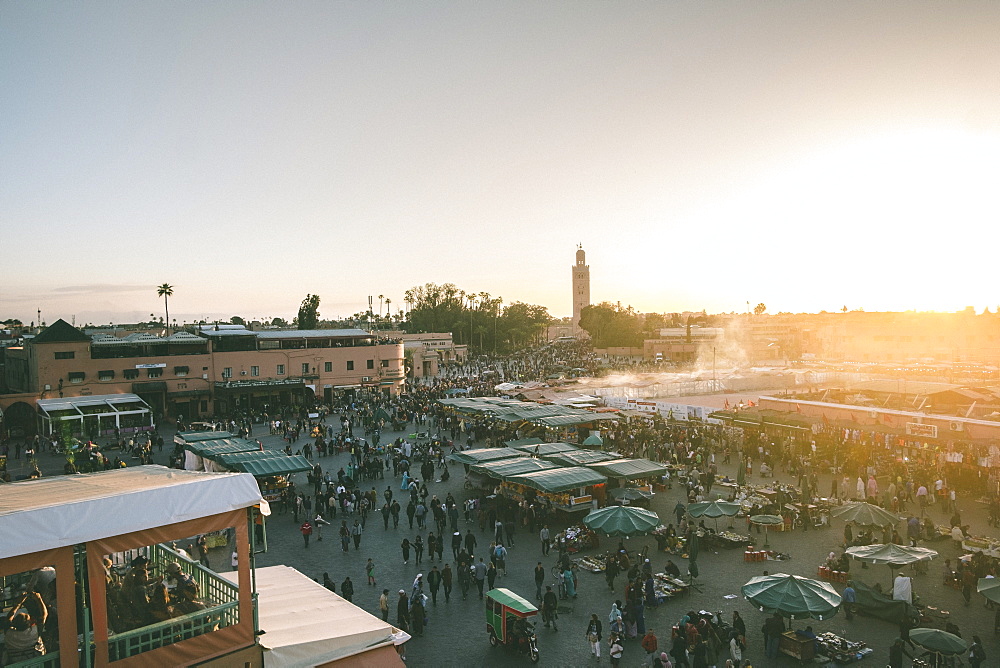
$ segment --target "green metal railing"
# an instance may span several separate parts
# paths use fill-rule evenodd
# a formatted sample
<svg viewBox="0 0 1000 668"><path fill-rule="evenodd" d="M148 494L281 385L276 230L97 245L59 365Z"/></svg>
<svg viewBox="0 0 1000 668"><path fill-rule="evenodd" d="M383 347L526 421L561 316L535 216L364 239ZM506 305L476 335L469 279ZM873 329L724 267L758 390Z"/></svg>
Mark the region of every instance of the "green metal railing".
<svg viewBox="0 0 1000 668"><path fill-rule="evenodd" d="M109 659L114 661L149 651L236 624L239 618L239 601L213 606L205 610L161 622L123 633L112 634L109 638Z"/></svg>
<svg viewBox="0 0 1000 668"><path fill-rule="evenodd" d="M24 661L6 664L6 668L59 668L59 652L55 651L39 657L35 657Z"/></svg>

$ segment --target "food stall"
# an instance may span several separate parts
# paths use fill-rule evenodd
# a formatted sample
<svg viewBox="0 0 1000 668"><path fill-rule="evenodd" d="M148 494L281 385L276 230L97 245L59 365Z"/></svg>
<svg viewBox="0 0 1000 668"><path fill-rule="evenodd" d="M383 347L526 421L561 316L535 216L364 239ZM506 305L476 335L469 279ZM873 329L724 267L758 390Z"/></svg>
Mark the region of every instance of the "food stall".
<svg viewBox="0 0 1000 668"><path fill-rule="evenodd" d="M615 452L607 452L591 450L584 450L580 449L573 451L564 451L541 455L542 458L560 465L573 467L578 466L587 466L594 463L619 459L621 455Z"/></svg>
<svg viewBox="0 0 1000 668"><path fill-rule="evenodd" d="M610 480L615 481L617 487L625 487L624 483L636 480L656 479L660 478L666 473L667 469L664 465L645 459L634 459L620 458L590 463L585 466L607 476ZM652 485L648 483L645 487L638 485L632 485L637 488L652 492Z"/></svg>
<svg viewBox="0 0 1000 668"><path fill-rule="evenodd" d="M564 452L578 452L582 450L579 447L571 444L562 442L548 443L541 443L525 444L510 446L515 449L523 452L533 457L543 457L546 455L556 454Z"/></svg>
<svg viewBox="0 0 1000 668"><path fill-rule="evenodd" d="M467 467L491 461L510 459L523 457L527 457L526 453L513 448L503 447L498 448L484 448L454 452L448 456L448 459L462 464Z"/></svg>
<svg viewBox="0 0 1000 668"><path fill-rule="evenodd" d="M472 472L489 478L505 480L513 476L536 471L560 468L555 464L544 460L531 457L518 457L518 458L489 461L471 466Z"/></svg>
<svg viewBox="0 0 1000 668"><path fill-rule="evenodd" d="M523 499L528 491L532 490L533 495L549 500L555 508L568 512L588 511L593 508L593 492L602 490L607 481L606 477L588 468L582 467L569 467L542 470L511 476L501 484L505 495L518 499Z"/></svg>
<svg viewBox="0 0 1000 668"><path fill-rule="evenodd" d="M653 580L654 596L657 604L661 604L667 600L688 592L688 584L677 578L672 577L664 573L654 573Z"/></svg>
<svg viewBox="0 0 1000 668"><path fill-rule="evenodd" d="M182 447L188 444L201 441L221 439L234 437L235 435L227 431L202 430L198 431L186 431L176 433L173 438L174 443Z"/></svg>
<svg viewBox="0 0 1000 668"><path fill-rule="evenodd" d="M556 536L556 544L564 540L567 553L575 553L585 549L599 546L600 542L597 533L587 527L580 525L574 525L567 528Z"/></svg>
<svg viewBox="0 0 1000 668"><path fill-rule="evenodd" d="M657 542L657 548L659 551L681 555L686 554L686 540L683 536L675 535L670 535L669 530L666 526L660 526L651 533L651 534Z"/></svg>
<svg viewBox="0 0 1000 668"><path fill-rule="evenodd" d="M246 453L227 453L214 456L213 460L224 470L249 473L256 478L264 499L270 502L279 500L282 492L289 484L289 476L294 473L312 470L313 465L301 455L286 455L281 451L266 450Z"/></svg>
<svg viewBox="0 0 1000 668"><path fill-rule="evenodd" d="M213 458L219 455L231 453L242 453L260 451L261 447L260 443L246 439L232 437L197 441L185 444L185 470L217 471Z"/></svg>

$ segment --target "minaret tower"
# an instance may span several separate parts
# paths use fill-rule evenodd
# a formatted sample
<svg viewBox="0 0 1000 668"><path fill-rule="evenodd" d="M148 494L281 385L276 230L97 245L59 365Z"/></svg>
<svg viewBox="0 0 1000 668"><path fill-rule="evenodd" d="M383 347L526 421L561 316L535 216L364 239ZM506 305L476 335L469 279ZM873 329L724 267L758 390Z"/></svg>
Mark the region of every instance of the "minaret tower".
<svg viewBox="0 0 1000 668"><path fill-rule="evenodd" d="M572 268L572 283L573 301L572 332L575 336L580 333L579 325L582 309L590 305L590 280L589 267L586 263L585 252L582 248L582 244L578 244L575 258L575 264Z"/></svg>

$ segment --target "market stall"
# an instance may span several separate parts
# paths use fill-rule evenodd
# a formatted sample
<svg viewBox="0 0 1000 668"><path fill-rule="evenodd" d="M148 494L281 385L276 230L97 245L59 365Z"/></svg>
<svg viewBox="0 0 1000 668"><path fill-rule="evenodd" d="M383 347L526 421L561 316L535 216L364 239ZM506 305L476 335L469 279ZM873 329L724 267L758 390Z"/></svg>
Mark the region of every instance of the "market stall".
<svg viewBox="0 0 1000 668"><path fill-rule="evenodd" d="M567 527L568 528L556 535L556 541L557 545L562 543L567 553L575 553L585 549L598 547L600 543L598 534L587 527L578 525Z"/></svg>
<svg viewBox="0 0 1000 668"><path fill-rule="evenodd" d="M502 447L500 448L483 448L456 452L448 455L448 459L468 466L499 460L526 457L527 454L519 450L512 448Z"/></svg>
<svg viewBox="0 0 1000 668"><path fill-rule="evenodd" d="M221 469L216 469L213 457L224 454L253 452L261 449L260 443L246 439L231 437L221 438L206 439L185 443L184 448L185 462L184 466L186 470L207 471L211 472Z"/></svg>
<svg viewBox="0 0 1000 668"><path fill-rule="evenodd" d="M581 449L574 445L562 442L556 442L554 443L543 443L523 444L511 447L534 457L538 457L565 452L577 452Z"/></svg>
<svg viewBox="0 0 1000 668"><path fill-rule="evenodd" d="M528 490L532 490L532 495L548 499L558 509L569 512L583 511L593 509L593 492L607 483L607 478L585 467L570 467L543 470L512 476L502 483L503 493L516 498L523 498Z"/></svg>
<svg viewBox="0 0 1000 668"><path fill-rule="evenodd" d="M660 551L685 556L686 552L686 539L682 536L677 535L675 530L664 526L655 529L651 534L657 542L657 549Z"/></svg>
<svg viewBox="0 0 1000 668"><path fill-rule="evenodd" d="M490 461L472 466L472 472L494 479L505 480L513 476L543 470L547 470L559 468L556 464L544 460L531 457L518 457L518 458Z"/></svg>
<svg viewBox="0 0 1000 668"><path fill-rule="evenodd" d="M653 576L653 583L654 595L656 603L660 604L672 598L683 595L689 591L689 585L680 579L672 577L664 573L655 573Z"/></svg>
<svg viewBox="0 0 1000 668"><path fill-rule="evenodd" d="M542 455L542 458L553 462L563 466L587 466L597 462L608 461L620 458L620 453L586 450L576 450L572 451L566 451Z"/></svg>

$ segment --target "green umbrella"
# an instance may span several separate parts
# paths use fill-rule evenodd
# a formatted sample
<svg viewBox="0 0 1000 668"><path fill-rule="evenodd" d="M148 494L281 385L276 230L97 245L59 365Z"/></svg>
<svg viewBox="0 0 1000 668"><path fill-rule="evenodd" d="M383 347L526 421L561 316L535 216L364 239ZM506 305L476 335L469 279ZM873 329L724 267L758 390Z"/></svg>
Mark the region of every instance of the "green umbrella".
<svg viewBox="0 0 1000 668"><path fill-rule="evenodd" d="M849 547L845 552L852 558L867 563L887 565L891 568L897 568L917 562L930 560L938 556L938 552L926 548L905 546L890 544L875 544L873 545Z"/></svg>
<svg viewBox="0 0 1000 668"><path fill-rule="evenodd" d="M905 546L890 544L877 544L873 545L849 547L846 551L848 555L857 560L874 564L886 564L892 566L902 566L922 561L930 560L938 556L938 552L926 548Z"/></svg>
<svg viewBox="0 0 1000 668"><path fill-rule="evenodd" d="M616 499L621 500L635 501L638 500L646 500L648 501L652 499L653 494L649 492L635 488L616 488L611 491L611 496Z"/></svg>
<svg viewBox="0 0 1000 668"><path fill-rule="evenodd" d="M723 501L718 499L714 501L694 503L688 506L688 513L693 517L707 517L716 519L716 530L718 530L718 518L722 516L735 516L742 508L739 504Z"/></svg>
<svg viewBox="0 0 1000 668"><path fill-rule="evenodd" d="M916 628L909 631L909 638L916 644L940 655L950 656L964 653L968 648L968 644L961 638L953 634L938 629L928 628Z"/></svg>
<svg viewBox="0 0 1000 668"><path fill-rule="evenodd" d="M992 578L979 578L977 586L977 592L981 594L990 601L1000 603L1000 579L990 577Z"/></svg>
<svg viewBox="0 0 1000 668"><path fill-rule="evenodd" d="M696 518L701 517L717 518L723 516L734 516L742 509L740 504L718 500L717 501L693 503L688 506L688 512L691 516Z"/></svg>
<svg viewBox="0 0 1000 668"><path fill-rule="evenodd" d="M866 526L875 526L882 527L896 524L901 520L898 516L878 506L864 502L846 504L832 511L832 515L849 523Z"/></svg>
<svg viewBox="0 0 1000 668"><path fill-rule="evenodd" d="M632 506L611 506L590 512L583 520L584 525L596 531L600 531L610 536L629 536L647 533L659 525L660 521L656 513L645 509Z"/></svg>
<svg viewBox="0 0 1000 668"><path fill-rule="evenodd" d="M811 618L821 620L828 619L836 614L842 602L842 598L830 584L801 576L780 574L754 577L742 587L743 596L763 612L776 612L791 619L800 619Z"/></svg>
<svg viewBox="0 0 1000 668"><path fill-rule="evenodd" d="M765 541L763 547L767 548L769 547L767 530L768 526L783 524L784 520L781 516L775 515L755 515L750 517L750 522L754 524L763 525L765 529Z"/></svg>

